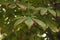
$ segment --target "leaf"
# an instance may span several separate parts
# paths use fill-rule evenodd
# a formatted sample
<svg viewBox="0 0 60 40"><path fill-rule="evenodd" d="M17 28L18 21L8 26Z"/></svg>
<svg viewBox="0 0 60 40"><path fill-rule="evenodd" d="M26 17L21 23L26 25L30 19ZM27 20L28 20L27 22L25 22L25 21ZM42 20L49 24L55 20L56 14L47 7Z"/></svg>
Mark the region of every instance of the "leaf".
<svg viewBox="0 0 60 40"><path fill-rule="evenodd" d="M26 10L28 8L24 5L18 4L16 5L22 9L22 10Z"/></svg>
<svg viewBox="0 0 60 40"><path fill-rule="evenodd" d="M60 17L60 10L55 11L57 12L57 16Z"/></svg>
<svg viewBox="0 0 60 40"><path fill-rule="evenodd" d="M12 8L16 8L16 4L10 4L8 7L14 9Z"/></svg>
<svg viewBox="0 0 60 40"><path fill-rule="evenodd" d="M54 32L58 32L59 31L57 27L58 26L55 22L51 22L49 26L50 29Z"/></svg>
<svg viewBox="0 0 60 40"><path fill-rule="evenodd" d="M33 21L31 18L27 18L27 21L26 19L25 23L28 27L30 29L34 22Z"/></svg>
<svg viewBox="0 0 60 40"><path fill-rule="evenodd" d="M24 17L22 16L18 16L13 20L16 20Z"/></svg>
<svg viewBox="0 0 60 40"><path fill-rule="evenodd" d="M15 22L14 27L15 27L24 21L26 18L21 18Z"/></svg>
<svg viewBox="0 0 60 40"><path fill-rule="evenodd" d="M56 17L56 12L52 9L48 9L49 12L55 17Z"/></svg>
<svg viewBox="0 0 60 40"><path fill-rule="evenodd" d="M33 19L35 22L43 28L43 30L46 30L47 26L44 22L38 19Z"/></svg>
<svg viewBox="0 0 60 40"><path fill-rule="evenodd" d="M41 9L41 7L37 7L39 8L35 8L36 11Z"/></svg>
<svg viewBox="0 0 60 40"><path fill-rule="evenodd" d="M41 15L42 15L46 14L47 10L47 8L41 8Z"/></svg>

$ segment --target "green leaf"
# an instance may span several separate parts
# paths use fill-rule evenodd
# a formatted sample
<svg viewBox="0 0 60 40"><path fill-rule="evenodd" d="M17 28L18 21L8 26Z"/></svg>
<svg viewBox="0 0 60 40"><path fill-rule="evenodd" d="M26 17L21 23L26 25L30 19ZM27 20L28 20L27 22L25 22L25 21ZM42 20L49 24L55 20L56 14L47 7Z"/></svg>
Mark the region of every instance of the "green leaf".
<svg viewBox="0 0 60 40"><path fill-rule="evenodd" d="M28 17L26 21L25 20L25 24L28 26L29 30L33 24L34 23L32 19Z"/></svg>
<svg viewBox="0 0 60 40"><path fill-rule="evenodd" d="M55 17L56 17L56 12L52 9L48 9L49 12Z"/></svg>
<svg viewBox="0 0 60 40"><path fill-rule="evenodd" d="M57 12L57 16L60 17L60 10L55 11Z"/></svg>
<svg viewBox="0 0 60 40"><path fill-rule="evenodd" d="M11 4L10 3L9 8L13 8L11 9L16 8L16 4Z"/></svg>
<svg viewBox="0 0 60 40"><path fill-rule="evenodd" d="M42 15L46 14L47 10L47 8L41 8L41 12L40 10L41 14Z"/></svg>
<svg viewBox="0 0 60 40"><path fill-rule="evenodd" d="M39 8L35 8L36 11L41 9L41 7L37 7Z"/></svg>
<svg viewBox="0 0 60 40"><path fill-rule="evenodd" d="M38 19L33 19L37 24L41 26L43 30L46 30L47 26L44 22Z"/></svg>
<svg viewBox="0 0 60 40"><path fill-rule="evenodd" d="M59 31L57 27L58 26L55 22L51 22L49 26L50 29L54 32L58 32Z"/></svg>
<svg viewBox="0 0 60 40"><path fill-rule="evenodd" d="M26 18L25 17L23 18L18 19L15 23L14 26L15 27L24 21Z"/></svg>

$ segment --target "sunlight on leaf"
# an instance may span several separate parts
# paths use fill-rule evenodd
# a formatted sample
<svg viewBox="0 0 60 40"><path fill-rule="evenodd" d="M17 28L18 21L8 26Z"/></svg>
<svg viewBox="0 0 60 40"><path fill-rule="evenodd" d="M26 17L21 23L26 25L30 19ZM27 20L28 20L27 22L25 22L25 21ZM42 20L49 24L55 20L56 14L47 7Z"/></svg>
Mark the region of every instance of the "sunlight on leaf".
<svg viewBox="0 0 60 40"><path fill-rule="evenodd" d="M26 18L20 18L22 19L18 19L15 23L14 26L16 26L23 22Z"/></svg>
<svg viewBox="0 0 60 40"><path fill-rule="evenodd" d="M55 17L56 17L56 12L52 9L48 9L49 12Z"/></svg>
<svg viewBox="0 0 60 40"><path fill-rule="evenodd" d="M27 21L26 19L25 23L28 27L30 29L34 22L33 21L31 18L27 18Z"/></svg>
<svg viewBox="0 0 60 40"><path fill-rule="evenodd" d="M21 4L17 4L22 10L26 10L27 8L27 7Z"/></svg>
<svg viewBox="0 0 60 40"><path fill-rule="evenodd" d="M42 15L46 14L47 10L47 8L41 8L41 15Z"/></svg>
<svg viewBox="0 0 60 40"><path fill-rule="evenodd" d="M37 19L33 19L37 24L41 26L43 30L46 30L47 26L43 21Z"/></svg>

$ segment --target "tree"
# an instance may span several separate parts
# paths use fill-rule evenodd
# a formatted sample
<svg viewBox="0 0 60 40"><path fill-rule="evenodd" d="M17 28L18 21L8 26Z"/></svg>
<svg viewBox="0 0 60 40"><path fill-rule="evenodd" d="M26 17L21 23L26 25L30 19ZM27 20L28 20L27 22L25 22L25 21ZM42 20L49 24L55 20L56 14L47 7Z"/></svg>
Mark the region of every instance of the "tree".
<svg viewBox="0 0 60 40"><path fill-rule="evenodd" d="M0 32L2 36L3 34L3 36L2 40L45 40L43 39L50 40L59 40L60 38L59 39L60 35L59 32L60 34L60 11L59 13L60 9L60 0L0 0ZM46 36L43 36L44 35Z"/></svg>

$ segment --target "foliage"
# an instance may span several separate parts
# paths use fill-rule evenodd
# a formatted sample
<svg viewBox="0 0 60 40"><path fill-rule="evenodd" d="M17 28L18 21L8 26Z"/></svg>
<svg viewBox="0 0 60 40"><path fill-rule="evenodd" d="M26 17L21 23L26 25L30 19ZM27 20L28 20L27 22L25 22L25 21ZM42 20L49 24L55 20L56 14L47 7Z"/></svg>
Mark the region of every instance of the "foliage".
<svg viewBox="0 0 60 40"><path fill-rule="evenodd" d="M56 2L53 0L0 0L0 32L2 36L3 34L3 39L1 40L45 40L43 39L50 40L59 40L59 36L58 38L60 31L60 20L59 22L60 18L60 12L58 11L60 11L59 7L58 9L57 7L60 6L60 4L57 6L58 5L54 5L59 3L60 3L60 2L59 0L56 1ZM42 36L45 32L46 36L44 37Z"/></svg>

